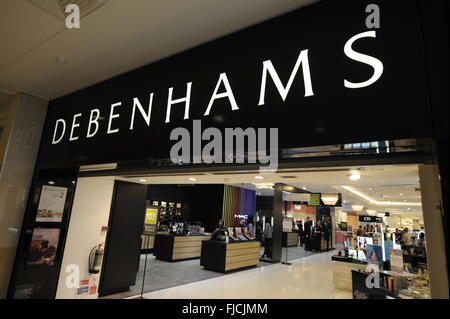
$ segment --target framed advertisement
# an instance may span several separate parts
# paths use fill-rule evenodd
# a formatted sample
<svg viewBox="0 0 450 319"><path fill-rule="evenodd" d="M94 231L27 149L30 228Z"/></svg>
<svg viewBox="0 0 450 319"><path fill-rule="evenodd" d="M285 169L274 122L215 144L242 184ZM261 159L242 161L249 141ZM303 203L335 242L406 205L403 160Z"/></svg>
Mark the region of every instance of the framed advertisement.
<svg viewBox="0 0 450 319"><path fill-rule="evenodd" d="M40 197L35 222L61 222L62 220L65 204L68 188L64 187L53 186L47 185L43 185Z"/></svg>
<svg viewBox="0 0 450 319"><path fill-rule="evenodd" d="M33 228L32 238L29 249L28 254L26 265L29 266L53 266L58 246L59 241L60 229L56 228Z"/></svg>
<svg viewBox="0 0 450 319"><path fill-rule="evenodd" d="M146 209L144 224L144 234L147 235L156 235L156 231L158 215L158 207L156 206L147 206Z"/></svg>
<svg viewBox="0 0 450 319"><path fill-rule="evenodd" d="M293 224L293 218L288 217L284 217L283 220L283 232L292 232Z"/></svg>
<svg viewBox="0 0 450 319"><path fill-rule="evenodd" d="M390 251L390 261L391 271L398 272L402 272L404 269L403 257L403 253L402 250L398 249L395 249L391 248Z"/></svg>
<svg viewBox="0 0 450 319"><path fill-rule="evenodd" d="M308 203L308 205L313 206L319 206L321 203L321 194L319 193L311 193L310 195L310 199Z"/></svg>

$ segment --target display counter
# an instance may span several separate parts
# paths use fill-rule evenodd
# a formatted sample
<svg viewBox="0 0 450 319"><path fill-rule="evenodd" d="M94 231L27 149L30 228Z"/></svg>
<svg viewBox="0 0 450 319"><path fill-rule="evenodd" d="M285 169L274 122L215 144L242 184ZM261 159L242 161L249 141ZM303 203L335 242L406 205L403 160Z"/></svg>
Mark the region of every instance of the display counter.
<svg viewBox="0 0 450 319"><path fill-rule="evenodd" d="M207 240L202 242L201 256L200 265L206 269L221 272L225 272L258 265L259 261L260 247L260 241L247 241L227 243L220 241Z"/></svg>
<svg viewBox="0 0 450 319"><path fill-rule="evenodd" d="M287 247L296 246L299 244L299 234L296 232L283 232L283 247Z"/></svg>
<svg viewBox="0 0 450 319"><path fill-rule="evenodd" d="M368 274L364 272L352 270L351 272L352 282L352 293L353 299L398 299L399 297L391 291L382 286L378 287L369 288L366 284L366 280L368 276Z"/></svg>
<svg viewBox="0 0 450 319"><path fill-rule="evenodd" d="M352 271L365 271L367 263L368 262L348 257L340 256L332 256L333 281L334 282L335 288L344 290L348 291L352 291Z"/></svg>
<svg viewBox="0 0 450 319"><path fill-rule="evenodd" d="M199 258L201 254L202 242L211 238L211 235L209 234L194 236L180 236L165 234L157 234L155 238L154 244L154 248L153 253L158 260L173 261L178 261L188 259L192 259Z"/></svg>
<svg viewBox="0 0 450 319"><path fill-rule="evenodd" d="M379 276L380 280L380 284L379 288L367 288L366 281L368 274L361 272L352 272L353 298L374 299L394 298L397 299L430 299L429 280L421 276L403 271L399 272L389 271L380 271Z"/></svg>
<svg viewBox="0 0 450 319"><path fill-rule="evenodd" d="M151 250L154 248L154 244L155 236L153 235L141 235L141 251L144 252L147 250Z"/></svg>

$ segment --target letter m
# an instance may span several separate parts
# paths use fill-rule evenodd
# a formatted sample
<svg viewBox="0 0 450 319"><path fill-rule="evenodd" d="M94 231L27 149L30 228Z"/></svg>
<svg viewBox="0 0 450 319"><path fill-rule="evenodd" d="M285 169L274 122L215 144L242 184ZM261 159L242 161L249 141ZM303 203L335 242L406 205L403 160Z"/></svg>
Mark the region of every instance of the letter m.
<svg viewBox="0 0 450 319"><path fill-rule="evenodd" d="M247 304L247 306L246 313L249 314L249 313L252 314L257 313L257 304L252 304L254 305Z"/></svg>
<svg viewBox="0 0 450 319"><path fill-rule="evenodd" d="M267 78L268 73L271 77L283 101L285 101L300 66L302 66L303 76L305 91L305 97L314 95L312 88L311 78L309 65L308 54L308 49L301 51L289 78L288 82L285 87L281 81L270 59L263 62L263 68L261 84L260 97L258 105L265 105L265 94Z"/></svg>

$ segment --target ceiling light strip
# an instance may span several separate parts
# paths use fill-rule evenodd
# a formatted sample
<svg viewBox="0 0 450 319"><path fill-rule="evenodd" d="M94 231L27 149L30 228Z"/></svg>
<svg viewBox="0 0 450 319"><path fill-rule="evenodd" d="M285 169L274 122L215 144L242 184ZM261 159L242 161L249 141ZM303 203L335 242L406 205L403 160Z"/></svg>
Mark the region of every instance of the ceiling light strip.
<svg viewBox="0 0 450 319"><path fill-rule="evenodd" d="M422 203L414 202L402 202L382 201L378 201L369 196L362 192L357 190L350 186L342 186L340 187L344 189L373 204L379 206L413 206L420 207Z"/></svg>

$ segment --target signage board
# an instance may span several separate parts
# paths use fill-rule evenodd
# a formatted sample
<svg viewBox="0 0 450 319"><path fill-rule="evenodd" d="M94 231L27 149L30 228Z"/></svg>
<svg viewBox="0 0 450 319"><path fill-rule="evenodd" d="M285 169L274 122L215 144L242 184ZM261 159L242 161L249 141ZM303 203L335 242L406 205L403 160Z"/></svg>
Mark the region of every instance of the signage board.
<svg viewBox="0 0 450 319"><path fill-rule="evenodd" d="M147 206L146 209L144 225L144 230L143 234L148 235L156 235L157 227L157 223L159 207L157 206Z"/></svg>
<svg viewBox="0 0 450 319"><path fill-rule="evenodd" d="M427 88L426 68L418 3L413 1L377 1L383 15L381 28L368 29L365 23L367 3L359 1L322 1L118 76L111 79L51 101L49 106L38 163L44 168L154 159L168 159L172 146L177 142L169 137L175 128L187 129L192 140L199 139L203 145L207 143L193 128L193 120L200 120L202 129L213 127L223 133L226 128L278 128L278 149L361 142L362 137L368 141L389 140L432 136L431 117ZM370 113L370 120L352 121L352 125L338 125L341 114L360 114L365 110L377 110ZM299 134L299 121L302 117L301 131L308 134Z"/></svg>
<svg viewBox="0 0 450 319"><path fill-rule="evenodd" d="M359 222L379 223L380 223L384 222L383 221L381 217L375 216L363 215L359 215Z"/></svg>
<svg viewBox="0 0 450 319"><path fill-rule="evenodd" d="M310 198L308 204L308 205L313 206L319 206L321 203L321 194L319 193L312 193L310 194Z"/></svg>

